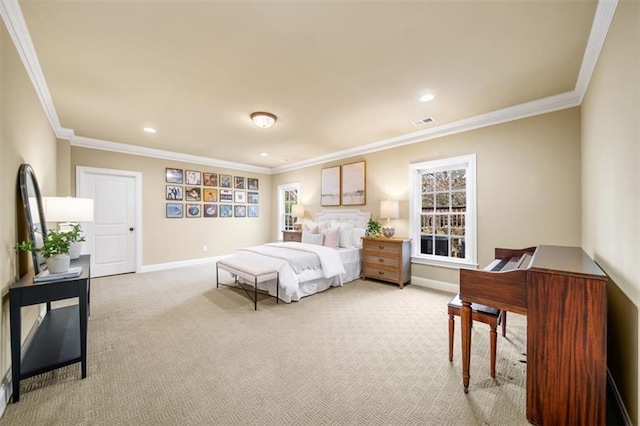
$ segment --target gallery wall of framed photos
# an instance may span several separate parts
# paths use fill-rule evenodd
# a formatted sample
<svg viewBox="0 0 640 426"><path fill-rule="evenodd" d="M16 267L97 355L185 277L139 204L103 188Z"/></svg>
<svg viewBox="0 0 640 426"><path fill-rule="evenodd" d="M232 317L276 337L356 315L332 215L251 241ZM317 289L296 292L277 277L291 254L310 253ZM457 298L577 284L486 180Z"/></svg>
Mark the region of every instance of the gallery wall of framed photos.
<svg viewBox="0 0 640 426"><path fill-rule="evenodd" d="M166 218L255 218L259 217L259 179L248 177L186 169L171 168L167 167L165 174L165 182Z"/></svg>

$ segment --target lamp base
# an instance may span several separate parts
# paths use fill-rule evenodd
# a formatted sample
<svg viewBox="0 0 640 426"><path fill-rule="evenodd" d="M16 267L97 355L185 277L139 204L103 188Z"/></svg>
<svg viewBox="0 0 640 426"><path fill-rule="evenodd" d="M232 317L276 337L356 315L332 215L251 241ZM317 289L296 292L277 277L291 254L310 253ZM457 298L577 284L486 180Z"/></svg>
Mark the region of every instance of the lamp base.
<svg viewBox="0 0 640 426"><path fill-rule="evenodd" d="M382 232L384 236L384 237L389 238L393 237L395 231L394 227L390 226L387 225L387 226L382 227Z"/></svg>

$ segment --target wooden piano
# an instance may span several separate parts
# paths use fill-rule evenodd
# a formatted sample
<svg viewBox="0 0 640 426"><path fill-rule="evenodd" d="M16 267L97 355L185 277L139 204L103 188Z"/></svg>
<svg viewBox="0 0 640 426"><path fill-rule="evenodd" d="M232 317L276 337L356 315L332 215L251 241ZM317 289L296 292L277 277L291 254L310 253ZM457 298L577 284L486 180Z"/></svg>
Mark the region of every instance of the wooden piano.
<svg viewBox="0 0 640 426"><path fill-rule="evenodd" d="M604 425L606 413L606 335L607 303L606 292L607 276L579 247L541 246L519 250L495 249L495 261L483 270L460 269L461 325L464 392L468 392L471 345L471 303L478 303L509 311L527 315L527 394L526 416L531 423L539 425Z"/></svg>

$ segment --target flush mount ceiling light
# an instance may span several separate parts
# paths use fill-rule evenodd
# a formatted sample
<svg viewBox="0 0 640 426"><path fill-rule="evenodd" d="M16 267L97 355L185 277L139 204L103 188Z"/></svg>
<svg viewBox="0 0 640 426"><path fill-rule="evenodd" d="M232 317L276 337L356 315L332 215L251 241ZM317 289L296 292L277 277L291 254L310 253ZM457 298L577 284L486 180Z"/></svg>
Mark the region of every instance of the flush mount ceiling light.
<svg viewBox="0 0 640 426"><path fill-rule="evenodd" d="M143 130L144 132L154 134L156 133L156 129L151 127L144 127Z"/></svg>
<svg viewBox="0 0 640 426"><path fill-rule="evenodd" d="M420 98L420 102L429 102L435 99L435 95L431 94L426 94Z"/></svg>
<svg viewBox="0 0 640 426"><path fill-rule="evenodd" d="M253 112L250 116L255 125L262 128L268 128L272 127L277 119L276 115L266 112Z"/></svg>

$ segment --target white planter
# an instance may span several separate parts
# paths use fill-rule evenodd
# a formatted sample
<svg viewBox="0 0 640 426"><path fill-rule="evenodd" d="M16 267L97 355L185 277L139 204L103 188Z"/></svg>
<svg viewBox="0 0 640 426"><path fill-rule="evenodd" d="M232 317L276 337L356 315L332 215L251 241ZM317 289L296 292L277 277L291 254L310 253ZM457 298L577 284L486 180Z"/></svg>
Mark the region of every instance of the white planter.
<svg viewBox="0 0 640 426"><path fill-rule="evenodd" d="M70 259L78 259L81 253L82 246L82 242L73 242L72 244L71 242L69 249L69 253Z"/></svg>
<svg viewBox="0 0 640 426"><path fill-rule="evenodd" d="M47 267L50 274L63 273L69 271L70 261L70 256L67 254L57 254L47 259Z"/></svg>

